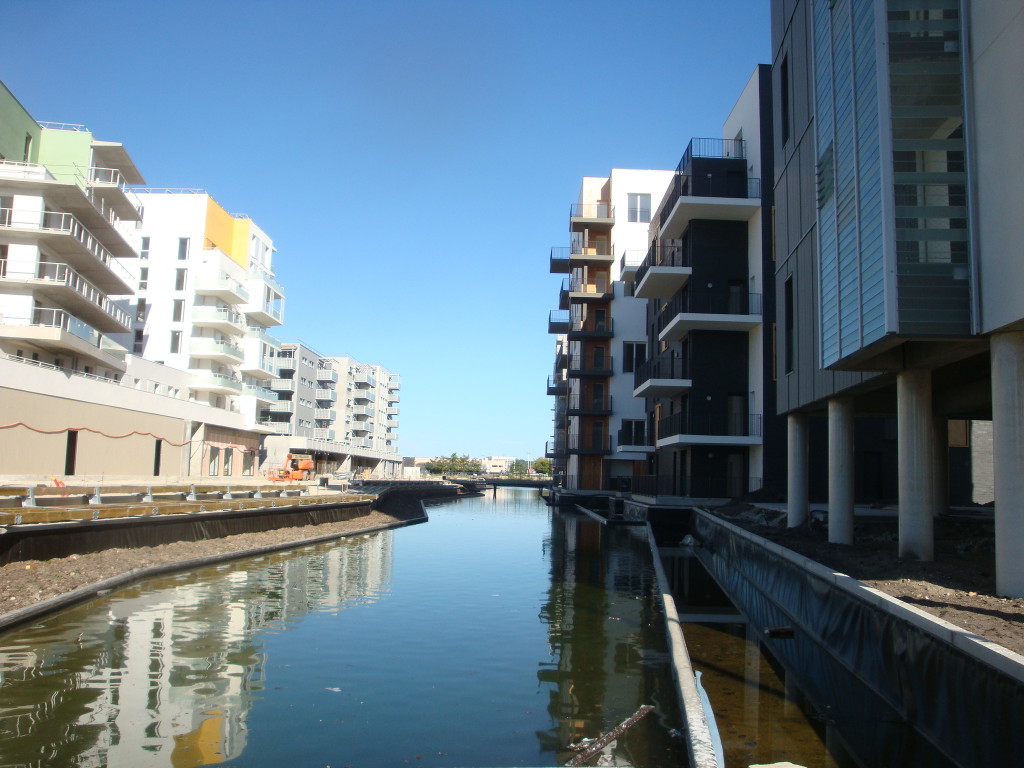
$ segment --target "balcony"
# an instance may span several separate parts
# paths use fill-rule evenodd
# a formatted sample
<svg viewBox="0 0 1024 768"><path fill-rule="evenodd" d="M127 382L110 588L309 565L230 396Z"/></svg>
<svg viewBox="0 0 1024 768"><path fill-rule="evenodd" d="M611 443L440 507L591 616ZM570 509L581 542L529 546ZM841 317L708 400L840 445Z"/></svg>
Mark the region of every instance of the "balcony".
<svg viewBox="0 0 1024 768"><path fill-rule="evenodd" d="M570 319L568 310L551 310L549 314L548 329L548 333L557 334L563 334L568 332Z"/></svg>
<svg viewBox="0 0 1024 768"><path fill-rule="evenodd" d="M336 384L339 380L338 373L333 368L321 366L317 368L316 380L319 382L327 382Z"/></svg>
<svg viewBox="0 0 1024 768"><path fill-rule="evenodd" d="M567 274L570 270L570 249L567 247L556 247L551 247L550 256L550 263L549 272L553 274Z"/></svg>
<svg viewBox="0 0 1024 768"><path fill-rule="evenodd" d="M567 415L593 416L612 415L612 398L609 394L599 395L584 395L574 394L567 397Z"/></svg>
<svg viewBox="0 0 1024 768"><path fill-rule="evenodd" d="M740 172L709 173L700 175L679 173L674 178L668 189L662 208L659 213L660 238L679 237L693 219L749 221L761 207L760 179L746 177L745 168Z"/></svg>
<svg viewBox="0 0 1024 768"><path fill-rule="evenodd" d="M283 354L279 354L276 358L278 369L282 371L294 371L296 368L296 361L295 357L291 351L287 350Z"/></svg>
<svg viewBox="0 0 1024 768"><path fill-rule="evenodd" d="M611 449L610 444L610 438L606 435L588 434L574 434L567 437L567 452L570 454L593 455L597 455L610 453Z"/></svg>
<svg viewBox="0 0 1024 768"><path fill-rule="evenodd" d="M245 356L243 350L235 344L211 338L197 337L189 339L188 350L189 357L210 360L225 364L238 364L242 362Z"/></svg>
<svg viewBox="0 0 1024 768"><path fill-rule="evenodd" d="M611 301L614 295L611 286L608 273L603 271L596 275L586 277L582 274L574 274L570 280L568 300L572 304L576 304L592 302L604 302Z"/></svg>
<svg viewBox="0 0 1024 768"><path fill-rule="evenodd" d="M653 441L649 439L646 428L646 422L636 421L620 428L617 435L616 452L640 452L649 453L655 451Z"/></svg>
<svg viewBox="0 0 1024 768"><path fill-rule="evenodd" d="M253 349L248 349L245 359L239 368L242 372L255 378L264 379L273 379L279 377L279 370L275 363L276 358L269 358L257 354Z"/></svg>
<svg viewBox="0 0 1024 768"><path fill-rule="evenodd" d="M314 410L314 418L318 420L327 420L332 421L336 420L337 412L333 409L318 408Z"/></svg>
<svg viewBox="0 0 1024 768"><path fill-rule="evenodd" d="M315 428L313 431L313 438L320 440L334 441L336 432L332 429L322 428Z"/></svg>
<svg viewBox="0 0 1024 768"><path fill-rule="evenodd" d="M293 392L296 380L289 378L278 378L276 379L272 379L269 383L269 387L273 390L279 392Z"/></svg>
<svg viewBox="0 0 1024 768"><path fill-rule="evenodd" d="M559 300L558 309L565 310L569 309L569 298L570 278L564 278L562 281L559 292Z"/></svg>
<svg viewBox="0 0 1024 768"><path fill-rule="evenodd" d="M88 174L88 185L94 202L102 210L113 210L120 219L127 221L141 221L141 203L135 192L128 185L120 170L113 168L91 167Z"/></svg>
<svg viewBox="0 0 1024 768"><path fill-rule="evenodd" d="M397 429L399 426L399 420L394 418L388 417L390 418L386 418L383 424L386 429L391 430Z"/></svg>
<svg viewBox="0 0 1024 768"><path fill-rule="evenodd" d="M279 421L261 420L257 422L257 427L272 434L283 435L291 435L291 426L289 421Z"/></svg>
<svg viewBox="0 0 1024 768"><path fill-rule="evenodd" d="M692 385L689 369L688 361L677 354L669 352L661 354L646 361L634 371L634 386L633 397L648 398L670 397L688 392Z"/></svg>
<svg viewBox="0 0 1024 768"><path fill-rule="evenodd" d="M567 332L569 340L613 338L613 322L611 318L589 318L573 318Z"/></svg>
<svg viewBox="0 0 1024 768"><path fill-rule="evenodd" d="M566 395L568 391L568 383L566 379L553 376L549 376L547 380L547 395L551 396Z"/></svg>
<svg viewBox="0 0 1024 768"><path fill-rule="evenodd" d="M265 328L249 325L246 330L246 338L258 338L264 343L276 350L281 350L282 343L279 339L266 332Z"/></svg>
<svg viewBox="0 0 1024 768"><path fill-rule="evenodd" d="M123 356L129 352L116 344L92 326L64 310L55 308L34 308L30 315L22 317L4 312L0 326L0 338L19 340L35 347L48 350L56 354L69 354L78 356L86 362L121 371L126 370Z"/></svg>
<svg viewBox="0 0 1024 768"><path fill-rule="evenodd" d="M4 232L6 241L13 243L38 243L46 246L49 252L55 254L105 294L130 294L134 292L134 279L109 250L72 214L52 211L28 211L10 208L0 208L0 231ZM124 255L136 256L135 251L128 250Z"/></svg>
<svg viewBox="0 0 1024 768"><path fill-rule="evenodd" d="M672 240L665 243L656 243L652 244L643 262L637 270L634 280L634 296L646 299L669 299L686 285L692 273L692 264L691 255L688 249L684 249L680 241Z"/></svg>
<svg viewBox="0 0 1024 768"><path fill-rule="evenodd" d="M655 319L660 341L669 342L681 339L694 330L735 331L747 332L761 324L761 294L732 291L713 291L701 290L697 292L686 290L675 296Z"/></svg>
<svg viewBox="0 0 1024 768"><path fill-rule="evenodd" d="M387 407L385 412L387 416L397 416L399 413L399 408L395 407Z"/></svg>
<svg viewBox="0 0 1024 768"><path fill-rule="evenodd" d="M249 300L248 290L237 281L223 274L215 277L207 276L197 276L194 281L193 289L196 294L204 296L213 296L226 304L233 305L246 304Z"/></svg>
<svg viewBox="0 0 1024 768"><path fill-rule="evenodd" d="M191 378L189 384L189 389L195 391L203 391L217 394L234 395L241 395L244 387L241 381L228 375L206 370L190 369Z"/></svg>
<svg viewBox="0 0 1024 768"><path fill-rule="evenodd" d="M262 408L263 411L269 413L278 413L291 414L293 411L293 402L290 400L280 401L275 399L275 401Z"/></svg>
<svg viewBox="0 0 1024 768"><path fill-rule="evenodd" d="M568 454L566 448L566 444L564 440L559 440L557 441L547 441L545 447L545 457L553 459L558 458L566 458Z"/></svg>
<svg viewBox="0 0 1024 768"><path fill-rule="evenodd" d="M390 406L390 404L396 404L400 402L400 397L398 391L389 391L387 394L386 400Z"/></svg>
<svg viewBox="0 0 1024 768"><path fill-rule="evenodd" d="M246 327L243 316L234 310L223 307L209 306L196 306L192 308L191 316L194 326L216 329L228 335L240 335L245 333Z"/></svg>
<svg viewBox="0 0 1024 768"><path fill-rule="evenodd" d="M264 302L262 303L254 303L234 302L237 303L242 303L241 309L249 320L267 326L283 324L283 306L279 303Z"/></svg>
<svg viewBox="0 0 1024 768"><path fill-rule="evenodd" d="M373 424L369 422L355 422L350 425L350 427L352 434L365 435L369 433L373 430Z"/></svg>
<svg viewBox="0 0 1024 768"><path fill-rule="evenodd" d="M742 446L760 445L762 441L761 414L702 414L690 416L684 411L663 418L658 422L657 447L707 445Z"/></svg>
<svg viewBox="0 0 1024 768"><path fill-rule="evenodd" d="M279 400L278 394L265 387L252 384L243 384L242 394L253 397L260 402L273 404Z"/></svg>
<svg viewBox="0 0 1024 768"><path fill-rule="evenodd" d="M610 377L613 373L613 361L610 356L596 355L571 355L568 362L568 374L570 378L593 377Z"/></svg>
<svg viewBox="0 0 1024 768"><path fill-rule="evenodd" d="M315 390L315 399L319 401L336 402L337 398L337 393L335 390L326 388L319 388Z"/></svg>
<svg viewBox="0 0 1024 768"><path fill-rule="evenodd" d="M371 406L354 405L349 410L352 416L359 418L368 418L374 416L374 410Z"/></svg>
<svg viewBox="0 0 1024 768"><path fill-rule="evenodd" d="M375 399L373 391L367 390L354 390L351 395L353 403L364 405L369 403L373 403Z"/></svg>
<svg viewBox="0 0 1024 768"><path fill-rule="evenodd" d="M629 281L633 279L637 269L643 262L646 256L646 252L642 250L627 250L620 256L619 265L620 280Z"/></svg>
<svg viewBox="0 0 1024 768"><path fill-rule="evenodd" d="M608 201L592 203L575 203L570 206L570 231L582 231L583 229L610 228L614 225L614 208Z"/></svg>
<svg viewBox="0 0 1024 768"><path fill-rule="evenodd" d="M275 278L272 274L266 271L260 266L255 266L250 269L248 280L253 293L257 293L266 296L267 294L263 287L269 288L271 295L279 297L284 297L284 288Z"/></svg>
<svg viewBox="0 0 1024 768"><path fill-rule="evenodd" d="M352 376L352 382L356 387L365 388L369 388L376 387L377 383L374 373L371 371L365 370L367 371L357 371Z"/></svg>
<svg viewBox="0 0 1024 768"><path fill-rule="evenodd" d="M119 333L130 331L132 324L129 314L120 306L111 300L76 271L64 264L52 262L41 262L34 269L20 270L8 264L0 264L0 277L7 293L29 293L66 307L83 320L102 332Z"/></svg>

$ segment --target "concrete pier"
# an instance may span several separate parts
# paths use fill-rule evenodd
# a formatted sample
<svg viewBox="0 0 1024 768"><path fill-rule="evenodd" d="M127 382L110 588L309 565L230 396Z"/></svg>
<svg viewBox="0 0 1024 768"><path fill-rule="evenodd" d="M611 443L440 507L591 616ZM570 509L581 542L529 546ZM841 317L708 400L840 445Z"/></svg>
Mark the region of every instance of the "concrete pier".
<svg viewBox="0 0 1024 768"><path fill-rule="evenodd" d="M899 491L899 556L928 561L934 559L933 515L934 509L934 465L932 443L934 438L931 372L924 370L904 370L897 375L898 461Z"/></svg>
<svg viewBox="0 0 1024 768"><path fill-rule="evenodd" d="M828 538L830 543L852 544L854 539L854 409L852 398L840 397L828 400L829 465L828 486L829 501Z"/></svg>

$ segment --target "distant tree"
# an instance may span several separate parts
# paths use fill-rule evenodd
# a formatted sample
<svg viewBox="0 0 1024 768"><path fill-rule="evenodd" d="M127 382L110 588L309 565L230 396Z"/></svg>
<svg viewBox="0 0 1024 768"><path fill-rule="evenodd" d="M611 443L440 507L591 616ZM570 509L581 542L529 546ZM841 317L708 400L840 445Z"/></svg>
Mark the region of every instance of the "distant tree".
<svg viewBox="0 0 1024 768"><path fill-rule="evenodd" d="M515 459L510 466L510 474L517 475L522 475L527 473L528 466L526 461L522 459Z"/></svg>
<svg viewBox="0 0 1024 768"><path fill-rule="evenodd" d="M552 461L547 458L539 458L533 461L533 468L537 473L550 476L552 468Z"/></svg>
<svg viewBox="0 0 1024 768"><path fill-rule="evenodd" d="M438 457L424 465L424 469L430 473L435 474L475 474L480 472L480 461L471 459L466 455L460 456L453 452L449 457Z"/></svg>

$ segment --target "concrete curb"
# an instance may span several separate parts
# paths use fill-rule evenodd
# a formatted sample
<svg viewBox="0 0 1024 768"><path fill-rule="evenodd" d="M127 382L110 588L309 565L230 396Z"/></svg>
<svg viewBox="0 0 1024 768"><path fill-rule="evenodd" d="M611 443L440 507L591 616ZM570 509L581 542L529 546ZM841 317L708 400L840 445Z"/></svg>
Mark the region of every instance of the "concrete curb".
<svg viewBox="0 0 1024 768"><path fill-rule="evenodd" d="M0 615L0 633L55 612L138 581L172 572L186 570L248 557L325 542L332 540L399 528L429 521L424 509L422 517L376 526L242 550L194 558L137 569L90 584L27 607Z"/></svg>

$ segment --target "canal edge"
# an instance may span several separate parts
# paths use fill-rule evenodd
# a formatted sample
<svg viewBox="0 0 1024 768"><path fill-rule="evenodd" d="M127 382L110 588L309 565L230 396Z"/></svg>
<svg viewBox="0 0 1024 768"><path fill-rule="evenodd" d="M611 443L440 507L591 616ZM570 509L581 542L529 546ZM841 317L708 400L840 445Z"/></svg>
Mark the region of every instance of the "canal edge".
<svg viewBox="0 0 1024 768"><path fill-rule="evenodd" d="M284 550L387 530L391 530L429 521L421 500L422 516L405 520L397 520L392 523L275 544L161 564L134 570L93 583L15 611L0 615L0 633L114 590L122 588L134 582L161 575Z"/></svg>
<svg viewBox="0 0 1024 768"><path fill-rule="evenodd" d="M683 717L683 724L691 766L695 768L718 768L716 752L689 656L674 599L667 589L668 582L660 557L651 525L646 523L648 543L651 550L657 588L664 611L673 672L677 685L677 693Z"/></svg>

